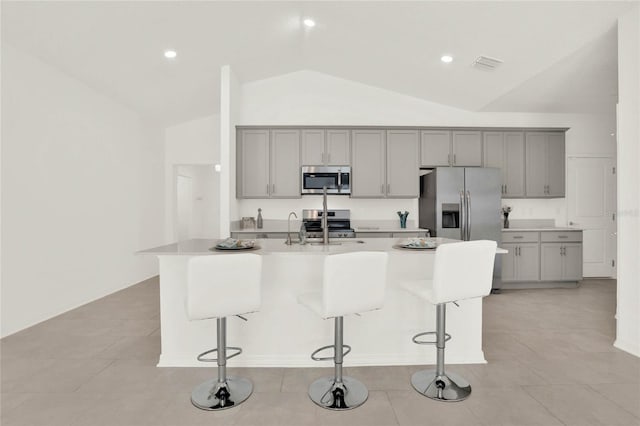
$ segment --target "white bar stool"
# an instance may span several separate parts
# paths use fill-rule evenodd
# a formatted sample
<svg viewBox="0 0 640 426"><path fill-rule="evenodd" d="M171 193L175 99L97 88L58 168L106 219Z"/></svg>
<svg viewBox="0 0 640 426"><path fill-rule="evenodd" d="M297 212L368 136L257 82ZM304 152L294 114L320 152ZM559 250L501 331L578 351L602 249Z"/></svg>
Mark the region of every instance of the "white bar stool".
<svg viewBox="0 0 640 426"><path fill-rule="evenodd" d="M217 362L218 370L218 378L209 380L196 387L192 393L191 400L193 405L204 410L218 410L230 408L238 405L247 399L253 391L253 385L249 379L226 375L226 361L242 352L242 348L226 346L226 316L237 315L258 311L261 303L261 283L262 257L256 254L242 253L194 257L188 261L187 315L190 320L200 320L217 318L217 348L202 353L196 358L203 362ZM213 359L204 357L217 351L217 357ZM227 357L227 348L236 352Z"/></svg>
<svg viewBox="0 0 640 426"><path fill-rule="evenodd" d="M343 357L351 351L351 347L343 344L343 316L379 309L384 305L388 254L381 252L356 252L326 256L324 263L323 287L321 292L308 293L299 296L298 301L312 310L324 319L334 318L334 345L324 346L313 352L311 358L317 361L334 359L334 376L320 378L310 385L309 394L312 401L321 407L336 410L346 410L355 408L363 404L368 399L368 391L365 385L357 379L343 375ZM329 348L334 348L334 355L330 357L317 357L316 353Z"/></svg>
<svg viewBox="0 0 640 426"><path fill-rule="evenodd" d="M460 401L465 399L471 394L471 386L467 380L453 373L445 373L444 360L445 343L452 337L445 332L446 303L487 296L491 292L494 261L497 245L495 241L480 240L440 245L436 250L433 280L425 280L405 282L401 284L406 290L436 306L436 332L419 333L412 338L416 344L435 344L437 348L437 360L436 369L419 371L412 376L411 382L416 391L432 399L442 401ZM435 341L420 341L419 337L433 334L437 337Z"/></svg>

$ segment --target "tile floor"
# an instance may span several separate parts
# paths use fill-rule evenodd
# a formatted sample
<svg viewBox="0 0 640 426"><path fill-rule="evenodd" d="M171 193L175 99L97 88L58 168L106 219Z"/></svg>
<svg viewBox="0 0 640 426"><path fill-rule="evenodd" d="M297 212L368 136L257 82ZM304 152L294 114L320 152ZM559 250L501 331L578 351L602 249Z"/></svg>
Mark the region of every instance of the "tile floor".
<svg viewBox="0 0 640 426"><path fill-rule="evenodd" d="M234 409L215 413L198 410L190 404L189 395L194 386L216 373L209 368L155 368L160 349L158 280L151 279L1 340L1 426L34 425L58 426L145 425L351 425L640 425L640 359L613 348L615 325L615 281L584 281L580 288L507 291L484 299L484 349L489 364L448 366L471 381L474 391L469 399L460 403L437 403L418 395L410 386L408 377L421 366L347 368L348 373L363 380L371 390L369 400L360 409L339 413L318 409L306 396L307 385L316 377L330 373L331 369L234 369L254 380L255 392L246 403Z"/></svg>

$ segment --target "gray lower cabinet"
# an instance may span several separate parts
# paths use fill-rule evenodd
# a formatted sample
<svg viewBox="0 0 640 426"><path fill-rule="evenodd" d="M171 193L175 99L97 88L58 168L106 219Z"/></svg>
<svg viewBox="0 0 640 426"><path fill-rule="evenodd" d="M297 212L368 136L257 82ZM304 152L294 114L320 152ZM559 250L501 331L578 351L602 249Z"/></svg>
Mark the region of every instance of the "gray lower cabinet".
<svg viewBox="0 0 640 426"><path fill-rule="evenodd" d="M525 154L526 162L525 166L526 174L526 196L543 198L560 197L565 197L565 152L564 133L556 132L527 132L525 136Z"/></svg>
<svg viewBox="0 0 640 426"><path fill-rule="evenodd" d="M540 272L540 261L539 257L538 243L505 243L501 246L510 252L502 256L502 281L535 281L539 280Z"/></svg>
<svg viewBox="0 0 640 426"><path fill-rule="evenodd" d="M559 231L551 230L549 231L511 231L503 232L503 242L501 246L510 252L501 256L502 262L502 282L547 282L578 281L582 279L582 231L576 230Z"/></svg>
<svg viewBox="0 0 640 426"><path fill-rule="evenodd" d="M513 132L493 131L491 132L483 132L483 142L484 146L483 157L483 163L484 167L491 167L501 169L502 175L502 196L507 198L512 197L525 197L525 173L524 132Z"/></svg>
<svg viewBox="0 0 640 426"><path fill-rule="evenodd" d="M237 151L237 177L236 194L237 198L301 198L300 179L300 131L296 129L245 129L238 132Z"/></svg>
<svg viewBox="0 0 640 426"><path fill-rule="evenodd" d="M582 279L582 243L541 243L540 249L541 255L541 280L546 281L577 281Z"/></svg>

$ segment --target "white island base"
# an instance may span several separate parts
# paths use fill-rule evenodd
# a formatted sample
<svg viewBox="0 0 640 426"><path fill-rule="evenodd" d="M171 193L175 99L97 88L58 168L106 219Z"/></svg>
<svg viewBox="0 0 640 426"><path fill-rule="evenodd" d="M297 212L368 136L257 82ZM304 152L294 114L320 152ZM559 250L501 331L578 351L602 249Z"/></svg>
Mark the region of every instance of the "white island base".
<svg viewBox="0 0 640 426"><path fill-rule="evenodd" d="M436 351L433 345L417 345L411 341L412 336L420 332L435 330L435 307L400 289L399 284L404 279L423 279L432 277L434 250L403 250L392 247L402 240L377 238L328 246L287 246L280 240L257 240L262 249L250 252L263 255L262 307L259 312L246 315L248 322L234 316L227 319L227 345L241 347L244 351L241 355L228 361L229 367L308 367L325 365L311 360L310 355L317 347L333 344L334 321L322 319L307 308L297 303L298 294L321 290L323 258L328 254L368 250L389 252L388 281L385 306L380 310L344 317L344 343L352 346L352 351L345 359L345 366L400 365L435 364ZM139 253L157 255L160 263L161 343L160 367L193 366L211 366L196 360L198 354L216 346L216 320L188 321L185 311L187 263L191 256L208 255L231 256L235 254L208 250L216 242L211 240L190 240L185 242L151 249ZM452 304L448 305L446 329L452 338L447 344L446 363L486 363L482 349L482 298L459 302L459 308ZM447 243L453 240L435 239L439 243Z"/></svg>

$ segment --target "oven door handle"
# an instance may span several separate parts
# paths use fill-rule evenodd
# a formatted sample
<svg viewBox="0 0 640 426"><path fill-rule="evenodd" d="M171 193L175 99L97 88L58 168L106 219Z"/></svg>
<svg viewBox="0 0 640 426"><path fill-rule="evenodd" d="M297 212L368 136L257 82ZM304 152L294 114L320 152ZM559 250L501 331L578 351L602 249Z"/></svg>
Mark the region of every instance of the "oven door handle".
<svg viewBox="0 0 640 426"><path fill-rule="evenodd" d="M338 174L338 192L341 192L342 188L342 182L341 177L342 179L342 173L340 172L336 173Z"/></svg>

